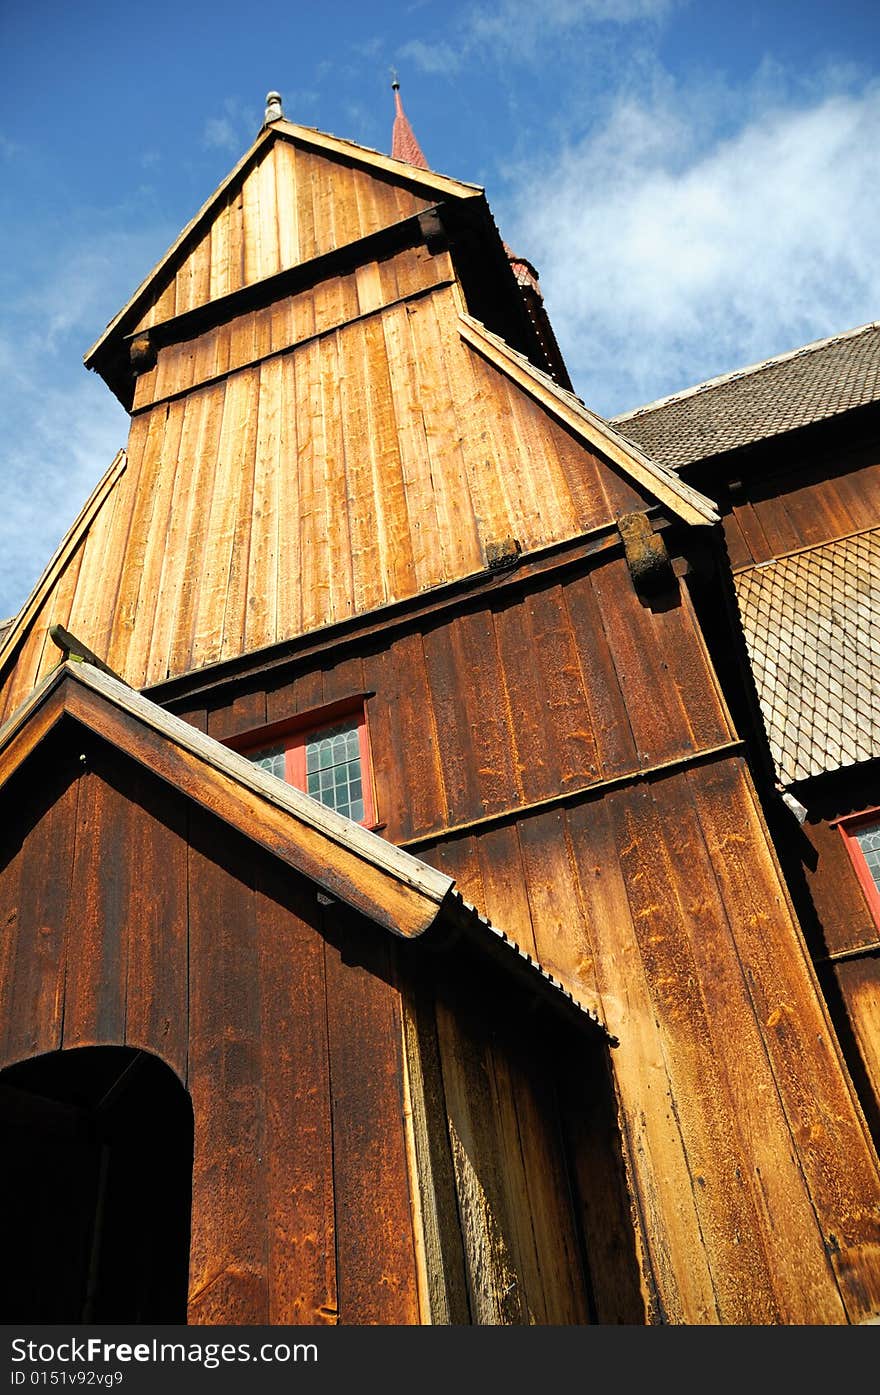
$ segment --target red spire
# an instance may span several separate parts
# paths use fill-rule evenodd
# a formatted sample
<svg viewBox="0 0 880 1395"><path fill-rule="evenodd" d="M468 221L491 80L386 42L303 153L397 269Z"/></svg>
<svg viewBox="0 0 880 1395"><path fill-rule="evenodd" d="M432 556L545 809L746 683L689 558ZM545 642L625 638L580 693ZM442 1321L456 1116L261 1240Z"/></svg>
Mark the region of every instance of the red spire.
<svg viewBox="0 0 880 1395"><path fill-rule="evenodd" d="M399 91L399 83L395 77L392 85L395 103L395 118L393 124L391 158L398 159L427 170L429 166L403 109Z"/></svg>

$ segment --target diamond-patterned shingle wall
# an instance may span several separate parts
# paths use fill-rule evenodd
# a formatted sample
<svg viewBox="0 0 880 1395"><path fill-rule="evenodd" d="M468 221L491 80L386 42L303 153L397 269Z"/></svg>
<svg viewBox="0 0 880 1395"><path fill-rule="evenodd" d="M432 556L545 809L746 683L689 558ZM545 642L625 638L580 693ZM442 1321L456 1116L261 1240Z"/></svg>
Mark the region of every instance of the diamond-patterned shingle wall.
<svg viewBox="0 0 880 1395"><path fill-rule="evenodd" d="M781 782L785 784L880 755L880 530L875 530L818 546L736 574L735 581L741 616L771 750Z"/></svg>

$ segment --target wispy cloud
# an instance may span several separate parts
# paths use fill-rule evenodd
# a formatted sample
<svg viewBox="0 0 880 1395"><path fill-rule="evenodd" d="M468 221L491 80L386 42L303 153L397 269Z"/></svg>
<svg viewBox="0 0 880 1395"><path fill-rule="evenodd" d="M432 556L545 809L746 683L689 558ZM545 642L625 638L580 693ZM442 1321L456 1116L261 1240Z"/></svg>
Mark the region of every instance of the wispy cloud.
<svg viewBox="0 0 880 1395"><path fill-rule="evenodd" d="M450 27L456 35L455 39L432 42L424 38L411 39L396 49L399 56L427 73L455 73L476 51L485 58L491 55L505 64L529 65L535 63L562 40L568 40L596 25L620 26L662 19L680 0L540 0L491 0L491 3L465 5Z"/></svg>
<svg viewBox="0 0 880 1395"><path fill-rule="evenodd" d="M880 315L880 271L874 246L880 208L875 156L880 140L880 86L771 106L763 95L737 129L706 139L717 111L705 110L703 125L691 100L670 91L646 101L621 97L602 128L558 158L521 171L507 234L538 265L547 304L579 392L597 409L611 414L675 389Z"/></svg>
<svg viewBox="0 0 880 1395"><path fill-rule="evenodd" d="M50 263L35 255L19 295L8 297L4 307L4 327L0 339L0 416L5 424L0 453L2 504L0 511L0 620L16 612L90 492L128 436L128 416L100 379L83 369L82 354L141 279L170 238L171 228L155 227L134 232L74 237L56 243Z"/></svg>
<svg viewBox="0 0 880 1395"><path fill-rule="evenodd" d="M222 102L222 111L206 119L202 135L203 144L209 148L218 148L238 156L248 147L260 130L264 113L236 98L228 97Z"/></svg>

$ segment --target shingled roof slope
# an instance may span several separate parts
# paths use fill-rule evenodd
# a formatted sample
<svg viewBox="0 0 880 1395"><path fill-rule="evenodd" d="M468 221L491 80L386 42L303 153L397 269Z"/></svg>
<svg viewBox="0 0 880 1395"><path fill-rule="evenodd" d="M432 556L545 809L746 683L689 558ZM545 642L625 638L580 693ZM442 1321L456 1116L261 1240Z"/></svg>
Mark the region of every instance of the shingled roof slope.
<svg viewBox="0 0 880 1395"><path fill-rule="evenodd" d="M786 784L880 756L880 528L813 547L739 573L735 578L739 608L770 747L780 780Z"/></svg>
<svg viewBox="0 0 880 1395"><path fill-rule="evenodd" d="M610 419L617 429L662 464L675 468L794 430L880 400L880 320L718 377Z"/></svg>

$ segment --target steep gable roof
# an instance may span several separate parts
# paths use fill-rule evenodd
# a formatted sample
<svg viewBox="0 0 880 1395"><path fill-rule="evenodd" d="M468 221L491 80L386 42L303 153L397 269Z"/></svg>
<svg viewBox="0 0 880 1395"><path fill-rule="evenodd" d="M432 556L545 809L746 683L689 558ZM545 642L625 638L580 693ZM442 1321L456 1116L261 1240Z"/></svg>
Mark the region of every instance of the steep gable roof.
<svg viewBox="0 0 880 1395"><path fill-rule="evenodd" d="M209 227L213 218L221 209L230 192L240 184L259 159L277 142L290 143L304 150L345 162L399 184L421 195L427 204L449 199L470 199L484 195L481 188L407 163L346 140L281 119L263 127L255 141L181 232L163 256L84 356L85 365L93 369L110 339L117 330L131 328L155 287L177 262L184 259L199 234Z"/></svg>
<svg viewBox="0 0 880 1395"><path fill-rule="evenodd" d="M227 823L237 831L385 929L407 940L428 935L441 941L462 933L478 951L493 958L501 970L518 978L558 1009L575 1010L579 1019L599 1027L597 1013L580 1002L455 891L453 879L254 765L246 758L168 712L111 675L87 663L63 659L0 729L0 789L63 718L72 718Z"/></svg>
<svg viewBox="0 0 880 1395"><path fill-rule="evenodd" d="M483 354L578 436L587 446L599 451L615 463L635 483L641 486L685 522L692 524L713 524L718 522L719 516L710 500L680 480L672 470L647 455L606 421L592 412L572 393L567 391L477 320L462 312L459 319L462 338Z"/></svg>
<svg viewBox="0 0 880 1395"><path fill-rule="evenodd" d="M671 470L799 428L880 400L880 321L826 338L704 382L612 418L620 432Z"/></svg>
<svg viewBox="0 0 880 1395"><path fill-rule="evenodd" d="M120 449L92 492L78 515L68 530L18 613L0 625L0 682L4 676L11 658L37 612L50 593L86 536L91 525L127 467L128 459L126 450Z"/></svg>

